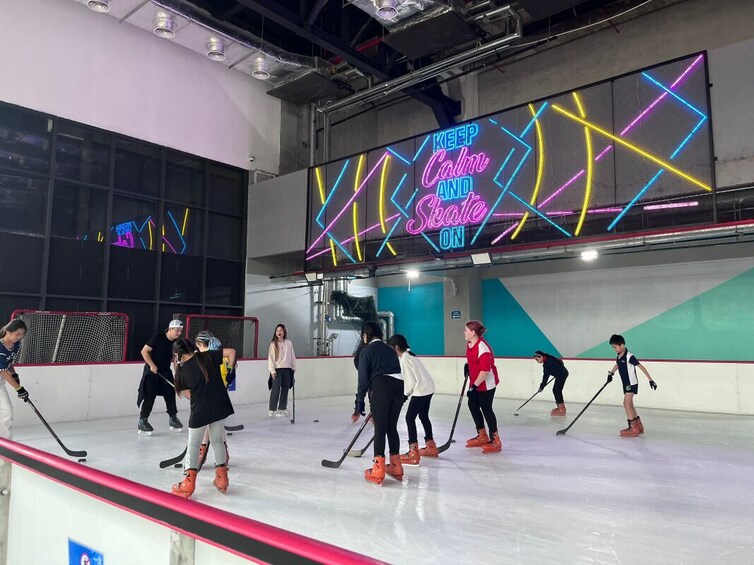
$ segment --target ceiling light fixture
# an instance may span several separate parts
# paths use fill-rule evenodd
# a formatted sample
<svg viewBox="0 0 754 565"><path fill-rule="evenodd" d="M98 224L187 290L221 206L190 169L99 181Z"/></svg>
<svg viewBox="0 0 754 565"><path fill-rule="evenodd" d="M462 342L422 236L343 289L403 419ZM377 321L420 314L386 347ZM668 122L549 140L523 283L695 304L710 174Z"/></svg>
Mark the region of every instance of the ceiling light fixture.
<svg viewBox="0 0 754 565"><path fill-rule="evenodd" d="M419 278L420 274L418 270L414 269L410 269L406 271L406 277L413 280Z"/></svg>
<svg viewBox="0 0 754 565"><path fill-rule="evenodd" d="M259 80L268 80L271 75L268 69L268 65L266 59L261 56L255 59L253 63L252 77Z"/></svg>
<svg viewBox="0 0 754 565"><path fill-rule="evenodd" d="M585 261L592 261L598 258L598 252L595 250L586 250L581 252L581 259Z"/></svg>
<svg viewBox="0 0 754 565"><path fill-rule="evenodd" d="M396 5L397 4L396 0L379 0L377 7L377 15L380 19L387 20L395 18L397 16L398 12Z"/></svg>
<svg viewBox="0 0 754 565"><path fill-rule="evenodd" d="M174 26L174 22L172 14L160 11L155 14L153 33L159 37L167 39L172 39L175 35Z"/></svg>
<svg viewBox="0 0 754 565"><path fill-rule="evenodd" d="M224 46L223 42L219 39L214 37L210 37L206 46L207 52L207 56L210 60L217 61L224 61L226 57L224 53Z"/></svg>
<svg viewBox="0 0 754 565"><path fill-rule="evenodd" d="M471 257L473 265L477 266L482 265L487 265L492 263L492 259L489 253L480 253L476 254L472 254Z"/></svg>
<svg viewBox="0 0 754 565"><path fill-rule="evenodd" d="M110 8L108 4L109 0L88 0L87 4L86 4L89 9L95 12L104 13L108 12Z"/></svg>

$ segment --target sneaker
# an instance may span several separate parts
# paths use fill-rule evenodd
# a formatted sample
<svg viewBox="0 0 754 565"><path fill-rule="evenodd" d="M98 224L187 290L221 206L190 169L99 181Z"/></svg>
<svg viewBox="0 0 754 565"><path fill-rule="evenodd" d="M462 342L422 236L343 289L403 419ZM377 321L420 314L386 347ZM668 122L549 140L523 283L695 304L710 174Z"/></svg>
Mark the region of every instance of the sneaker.
<svg viewBox="0 0 754 565"><path fill-rule="evenodd" d="M182 431L183 427L183 425L177 417L177 415L171 415L169 419L169 426L171 431L178 431L178 432Z"/></svg>
<svg viewBox="0 0 754 565"><path fill-rule="evenodd" d="M275 413L275 417L283 417L284 415L283 411L279 410Z"/></svg>
<svg viewBox="0 0 754 565"><path fill-rule="evenodd" d="M289 416L290 414L289 410L287 409L281 409L283 410L279 410L279 413L283 414L281 415Z"/></svg>
<svg viewBox="0 0 754 565"><path fill-rule="evenodd" d="M273 410L269 410L268 412L268 416L271 417L273 417L275 415L275 411Z"/></svg>
<svg viewBox="0 0 754 565"><path fill-rule="evenodd" d="M149 423L147 418L140 418L138 424L138 431L139 435L151 435L154 429Z"/></svg>

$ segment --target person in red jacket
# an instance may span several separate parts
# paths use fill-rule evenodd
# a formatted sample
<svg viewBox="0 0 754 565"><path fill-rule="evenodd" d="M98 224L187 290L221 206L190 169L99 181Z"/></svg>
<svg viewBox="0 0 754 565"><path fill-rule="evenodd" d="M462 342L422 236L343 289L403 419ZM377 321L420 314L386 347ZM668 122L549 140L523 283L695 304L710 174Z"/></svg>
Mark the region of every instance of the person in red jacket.
<svg viewBox="0 0 754 565"><path fill-rule="evenodd" d="M491 347L482 337L486 329L480 321L473 320L466 323L464 330L464 337L467 342L466 356L469 368L469 379L470 385L467 392L469 409L477 429L477 436L467 441L466 447L482 447L484 453L499 452L503 449L498 431L496 417L492 409L493 402L496 388L499 383L498 373L494 363L494 357ZM485 420L489 429L489 436L485 428Z"/></svg>

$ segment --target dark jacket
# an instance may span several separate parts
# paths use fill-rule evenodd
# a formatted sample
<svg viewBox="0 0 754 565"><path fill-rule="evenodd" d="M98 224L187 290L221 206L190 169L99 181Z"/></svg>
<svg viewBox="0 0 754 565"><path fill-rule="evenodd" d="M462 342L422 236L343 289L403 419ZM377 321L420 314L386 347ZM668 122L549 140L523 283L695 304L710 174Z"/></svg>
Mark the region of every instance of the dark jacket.
<svg viewBox="0 0 754 565"><path fill-rule="evenodd" d="M562 360L556 357L549 355L545 355L542 365L543 369L543 375L541 385L543 388L547 383L549 375L556 378L564 378L568 377L569 373Z"/></svg>
<svg viewBox="0 0 754 565"><path fill-rule="evenodd" d="M373 340L361 350L358 361L358 375L359 373L357 396L357 401L363 401L367 392L371 387L373 379L380 375L401 375L401 371L399 359L395 352L391 347L380 340Z"/></svg>

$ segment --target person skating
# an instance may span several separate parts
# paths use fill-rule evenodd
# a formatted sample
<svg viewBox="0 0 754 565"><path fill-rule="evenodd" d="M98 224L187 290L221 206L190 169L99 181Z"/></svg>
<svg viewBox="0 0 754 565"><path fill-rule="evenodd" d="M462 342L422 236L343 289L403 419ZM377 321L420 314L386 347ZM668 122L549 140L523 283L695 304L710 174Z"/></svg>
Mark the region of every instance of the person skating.
<svg viewBox="0 0 754 565"><path fill-rule="evenodd" d="M382 341L382 329L378 323L369 320L361 328L361 339L366 345L360 353L358 363L358 385L354 413L351 418L355 423L360 416L365 415L365 397L369 392L372 417L374 424L374 456L372 468L366 470L364 474L367 481L382 485L386 473L398 480L402 480L403 472L400 456L400 441L397 425L404 398L404 386L400 363L394 350ZM385 460L385 441L386 435L390 454L390 464L386 469Z"/></svg>
<svg viewBox="0 0 754 565"><path fill-rule="evenodd" d="M172 493L189 499L195 490L199 466L200 446L205 428L209 427L209 436L215 460L215 476L212 484L221 492L225 493L229 487L228 471L226 463L227 457L224 441L224 427L225 419L234 412L226 387L222 379L220 368L225 353L234 362L236 353L234 349L199 351L195 344L186 339L180 338L175 340L173 348L177 361L177 366L175 382L176 392L190 398L189 433L184 478L181 482L173 485L171 489Z"/></svg>
<svg viewBox="0 0 754 565"><path fill-rule="evenodd" d="M171 431L182 431L183 425L177 417L176 395L173 386L173 376L171 368L171 362L173 358L173 344L181 335L183 328L182 322L174 318L169 324L167 330L154 335L144 346L141 351L141 355L145 362L142 378L138 389L137 406L140 406L140 415L138 425L139 434L151 435L153 428L148 420L157 396L162 396L165 401Z"/></svg>
<svg viewBox="0 0 754 565"><path fill-rule="evenodd" d="M400 456L401 464L412 466L419 465L421 457L436 457L440 454L433 438L432 426L429 416L430 405L435 389L435 384L429 372L424 365L411 350L405 337L399 333L389 339L388 344L397 352L404 381L404 399L410 398L405 418L407 424L409 449L407 453ZM425 447L419 449L416 421L418 415L424 430Z"/></svg>
<svg viewBox="0 0 754 565"><path fill-rule="evenodd" d="M636 437L644 433L644 427L637 413L633 403L633 398L638 392L638 379L636 369L639 368L649 380L650 389L657 390L657 385L645 368L634 355L627 350L624 337L618 334L613 334L608 342L617 354L616 363L608 373L607 382L612 382L613 374L618 371L623 385L624 397L623 405L626 413L628 427L619 431L621 437Z"/></svg>
<svg viewBox="0 0 754 565"><path fill-rule="evenodd" d="M2 387L0 387L0 437L7 439L12 439L12 427L13 413L11 401L5 385L6 383L14 389L19 399L27 402L29 395L25 388L21 385L20 378L15 370L14 363L20 349L21 341L25 336L27 328L24 322L18 318L11 321L0 329L0 377L2 377Z"/></svg>
<svg viewBox="0 0 754 565"><path fill-rule="evenodd" d="M271 380L268 416L282 417L289 414L287 407L288 390L294 385L294 375L296 368L296 359L293 344L287 337L287 330L284 324L278 324L275 329L268 352L268 369Z"/></svg>
<svg viewBox="0 0 754 565"><path fill-rule="evenodd" d="M465 447L481 447L484 453L498 452L502 450L502 444L499 436L496 417L492 409L495 392L499 379L492 350L488 343L482 337L486 330L482 323L475 319L466 323L464 330L464 338L467 343L466 355L469 368L469 379L470 385L467 392L468 406L477 430L477 436L468 440ZM485 420L489 429L489 436L485 428Z"/></svg>
<svg viewBox="0 0 754 565"><path fill-rule="evenodd" d="M553 393L557 407L550 412L551 416L556 417L566 416L566 407L564 403L563 392L564 385L569 374L567 369L561 359L548 353L539 350L534 353L534 358L536 362L542 364L543 372L542 380L539 389L539 393L543 390L547 384L549 377L553 376L555 380L553 387Z"/></svg>

